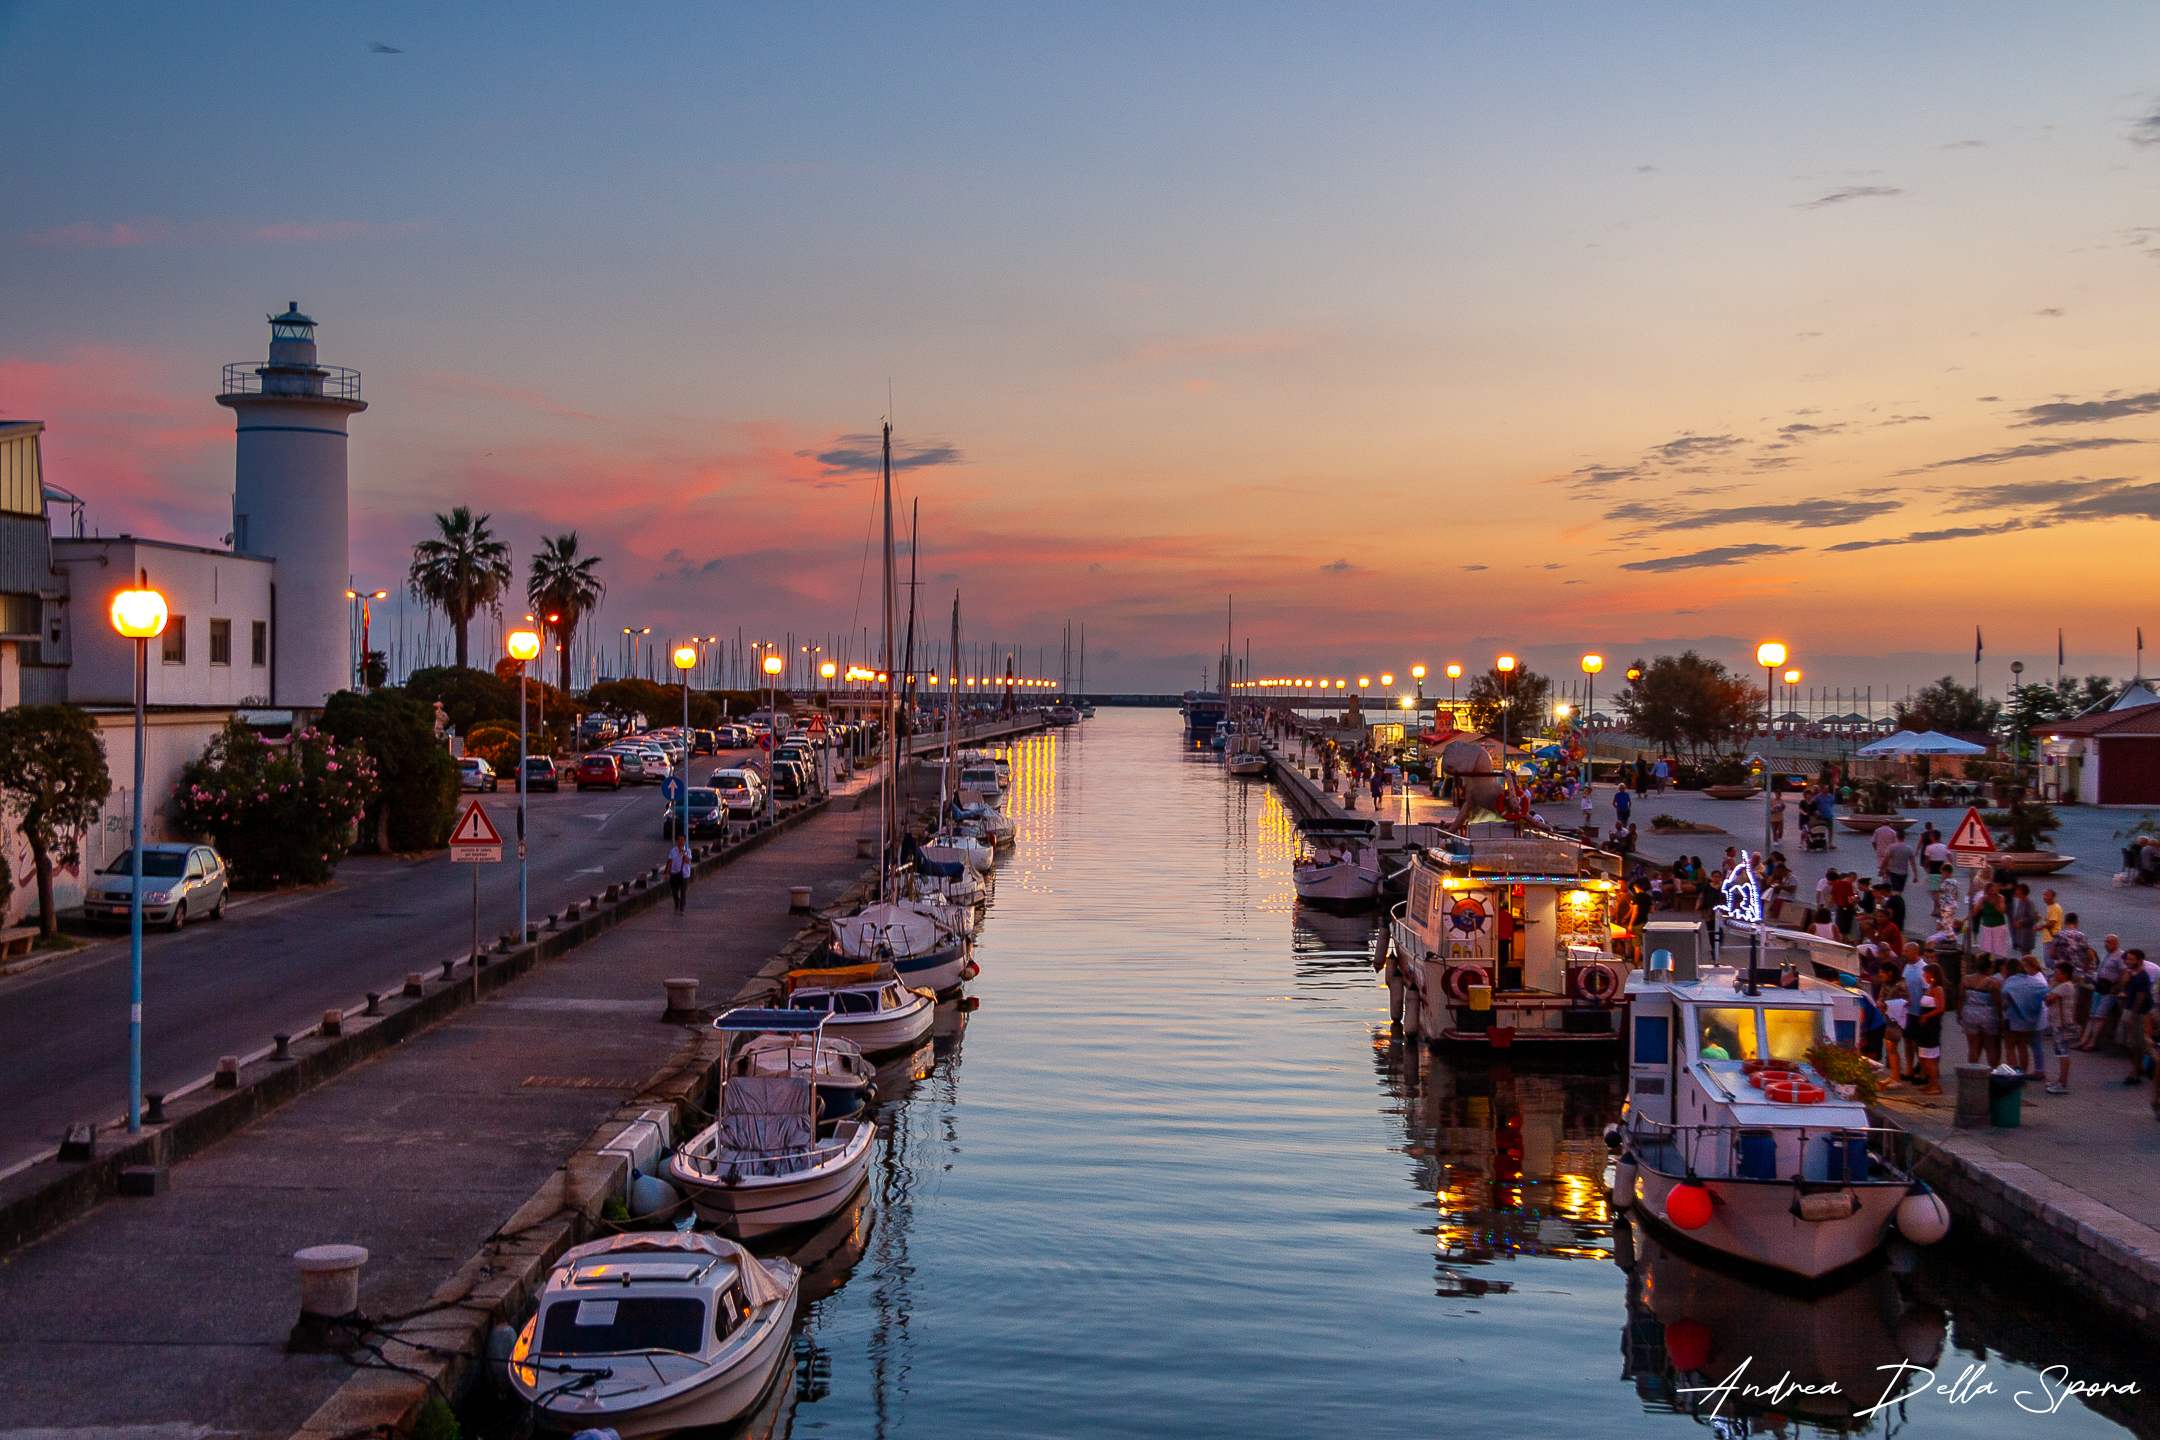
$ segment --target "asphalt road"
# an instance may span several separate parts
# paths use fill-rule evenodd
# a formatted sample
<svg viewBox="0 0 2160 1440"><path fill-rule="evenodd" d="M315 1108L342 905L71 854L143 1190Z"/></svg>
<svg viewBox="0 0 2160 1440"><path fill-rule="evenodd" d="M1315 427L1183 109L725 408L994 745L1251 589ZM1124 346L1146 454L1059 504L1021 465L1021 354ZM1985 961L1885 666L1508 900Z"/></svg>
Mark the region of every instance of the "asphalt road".
<svg viewBox="0 0 2160 1440"><path fill-rule="evenodd" d="M275 1032L297 1033L319 1022L326 1007L361 1004L367 991L393 991L406 975L470 953L474 868L479 869L480 934L488 945L516 925L515 792L479 796L507 842L500 865L452 865L442 852L414 861L368 857L347 860L331 886L258 898L238 897L224 921L195 921L180 933L147 935L144 950L144 1089L170 1091L213 1070L220 1054L246 1054L267 1045ZM86 950L0 984L0 1170L56 1144L69 1122L106 1120L125 1112L129 967L125 931ZM659 862L665 855L660 788L656 786L529 796L529 911L534 920ZM694 778L732 762L725 756L695 762Z"/></svg>

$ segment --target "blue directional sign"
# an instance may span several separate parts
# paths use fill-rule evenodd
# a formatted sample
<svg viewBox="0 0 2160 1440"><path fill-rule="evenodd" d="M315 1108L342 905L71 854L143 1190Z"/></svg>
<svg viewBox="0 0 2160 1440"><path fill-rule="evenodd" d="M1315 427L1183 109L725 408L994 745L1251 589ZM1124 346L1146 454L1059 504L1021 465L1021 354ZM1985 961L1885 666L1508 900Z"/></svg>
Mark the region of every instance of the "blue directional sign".
<svg viewBox="0 0 2160 1440"><path fill-rule="evenodd" d="M663 797L666 802L672 805L680 802L683 794L683 783L680 777L671 775L664 780L662 790Z"/></svg>

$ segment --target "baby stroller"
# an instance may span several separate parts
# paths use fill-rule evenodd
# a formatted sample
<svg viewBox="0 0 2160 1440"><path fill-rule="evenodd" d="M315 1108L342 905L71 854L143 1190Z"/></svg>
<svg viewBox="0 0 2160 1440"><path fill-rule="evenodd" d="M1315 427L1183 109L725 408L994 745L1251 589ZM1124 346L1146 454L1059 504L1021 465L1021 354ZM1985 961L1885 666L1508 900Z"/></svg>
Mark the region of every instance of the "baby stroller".
<svg viewBox="0 0 2160 1440"><path fill-rule="evenodd" d="M1827 852L1831 847L1832 834L1829 821L1817 814L1809 818L1802 828L1802 836L1805 849L1810 852Z"/></svg>

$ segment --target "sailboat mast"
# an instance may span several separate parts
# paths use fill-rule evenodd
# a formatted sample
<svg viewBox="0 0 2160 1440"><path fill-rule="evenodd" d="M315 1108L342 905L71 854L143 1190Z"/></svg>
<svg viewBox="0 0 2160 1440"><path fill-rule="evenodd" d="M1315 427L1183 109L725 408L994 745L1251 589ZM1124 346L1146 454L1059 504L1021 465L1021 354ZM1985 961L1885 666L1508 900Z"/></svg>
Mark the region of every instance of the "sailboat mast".
<svg viewBox="0 0 2160 1440"><path fill-rule="evenodd" d="M919 547L919 499L911 503L910 534L910 571L903 672L906 676L903 706L904 713L912 717L916 708L915 665L914 657L916 597L916 553ZM903 815L901 827L904 836L912 806L912 789L907 787L902 794Z"/></svg>
<svg viewBox="0 0 2160 1440"><path fill-rule="evenodd" d="M883 427L883 613L886 686L881 702L889 760L881 804L880 862L880 901L891 901L892 866L897 852L896 835L898 767L901 740L898 732L897 693L897 667L894 647L897 605L897 583L892 504L891 463L891 425L888 418Z"/></svg>

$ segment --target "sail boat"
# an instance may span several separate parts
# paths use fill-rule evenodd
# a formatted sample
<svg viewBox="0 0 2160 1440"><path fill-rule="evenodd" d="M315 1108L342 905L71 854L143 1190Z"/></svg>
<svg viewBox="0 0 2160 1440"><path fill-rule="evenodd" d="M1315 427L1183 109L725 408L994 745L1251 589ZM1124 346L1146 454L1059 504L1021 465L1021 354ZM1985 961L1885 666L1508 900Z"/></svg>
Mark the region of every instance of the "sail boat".
<svg viewBox="0 0 2160 1440"><path fill-rule="evenodd" d="M913 869L913 844L905 829L904 793L907 738L901 733L900 690L905 681L897 652L898 588L892 505L890 420L883 430L883 453L885 685L882 710L889 760L888 781L880 790L879 892L877 901L853 915L832 920L827 952L836 964L851 966L888 962L905 984L933 995L956 987L975 971L966 924L950 906L926 904L903 894L902 871ZM907 639L912 663L912 632Z"/></svg>

